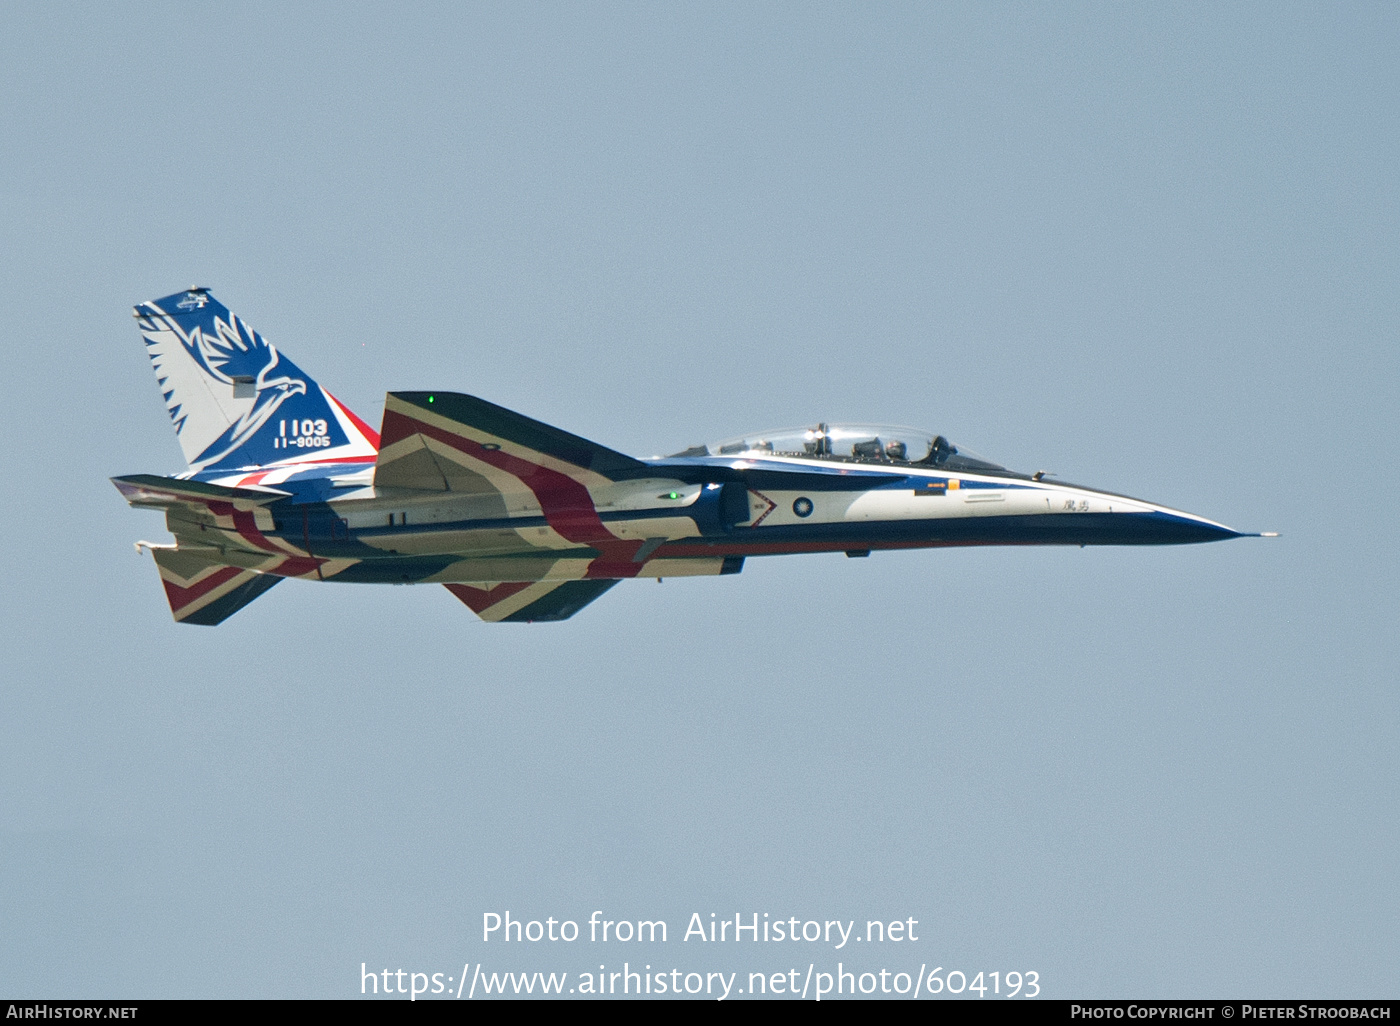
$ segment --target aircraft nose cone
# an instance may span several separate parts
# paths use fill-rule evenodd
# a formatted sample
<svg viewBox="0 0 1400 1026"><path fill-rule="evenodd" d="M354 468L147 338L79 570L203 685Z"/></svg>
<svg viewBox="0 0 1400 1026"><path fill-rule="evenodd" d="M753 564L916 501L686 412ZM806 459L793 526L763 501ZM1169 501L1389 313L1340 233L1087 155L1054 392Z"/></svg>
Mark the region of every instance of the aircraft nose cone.
<svg viewBox="0 0 1400 1026"><path fill-rule="evenodd" d="M1162 510L1147 515L1140 524L1143 529L1144 540L1149 540L1153 543L1168 544L1178 543L1183 544L1211 542L1241 537L1242 533L1220 524L1187 514Z"/></svg>

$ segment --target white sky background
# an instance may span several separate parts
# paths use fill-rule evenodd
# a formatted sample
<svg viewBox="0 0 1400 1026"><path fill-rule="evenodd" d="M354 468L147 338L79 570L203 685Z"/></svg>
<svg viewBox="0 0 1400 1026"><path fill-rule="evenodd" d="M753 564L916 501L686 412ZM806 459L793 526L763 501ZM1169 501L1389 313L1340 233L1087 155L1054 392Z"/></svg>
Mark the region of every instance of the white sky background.
<svg viewBox="0 0 1400 1026"><path fill-rule="evenodd" d="M920 942L859 955L869 967L1039 971L1046 996L1392 996L1400 989L1396 491L1400 17L1393 5L880 6L248 7L235 14L179 5L75 6L8 6L0 46L0 293L6 375L0 691L0 992L8 996L354 996L360 965L456 973L463 962L571 971L633 963L774 971L838 956L797 948L701 949L678 938L690 913L920 920ZM130 542L165 536L158 515L126 510L108 476L183 468L128 308L193 283L215 293L373 424L389 387L465 390L641 457L756 428L826 419L921 424L1011 466L1123 491L1283 538L1182 548L980 550L754 560L734 579L625 583L567 624L484 626L442 589L283 585L216 630L172 624L153 565ZM666 948L504 950L477 942L484 910L535 918L667 918L676 932Z"/></svg>

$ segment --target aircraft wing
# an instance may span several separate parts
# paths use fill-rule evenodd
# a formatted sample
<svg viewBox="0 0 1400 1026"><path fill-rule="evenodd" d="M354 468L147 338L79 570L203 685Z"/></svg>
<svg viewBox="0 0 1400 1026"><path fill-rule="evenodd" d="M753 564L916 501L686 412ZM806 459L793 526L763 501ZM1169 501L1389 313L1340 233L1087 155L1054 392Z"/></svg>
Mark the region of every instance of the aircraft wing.
<svg viewBox="0 0 1400 1026"><path fill-rule="evenodd" d="M569 618L619 582L614 579L589 579L589 580L489 583L479 587L462 584L445 584L448 590L487 622L538 622L561 621Z"/></svg>
<svg viewBox="0 0 1400 1026"><path fill-rule="evenodd" d="M654 473L645 463L572 434L472 396L448 392L392 392L387 395L374 481L375 487L487 493L500 490L500 474L525 481L561 474L587 487Z"/></svg>

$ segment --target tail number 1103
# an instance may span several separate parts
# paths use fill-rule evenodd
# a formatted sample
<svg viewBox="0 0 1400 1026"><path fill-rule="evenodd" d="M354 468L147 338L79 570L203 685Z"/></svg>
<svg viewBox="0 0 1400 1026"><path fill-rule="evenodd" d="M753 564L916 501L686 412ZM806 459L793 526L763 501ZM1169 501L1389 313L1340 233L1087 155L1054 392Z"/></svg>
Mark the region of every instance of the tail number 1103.
<svg viewBox="0 0 1400 1026"><path fill-rule="evenodd" d="M311 448L328 447L332 444L328 434L328 422L324 419L315 419L289 420L282 419L279 424L279 434L274 440L274 448Z"/></svg>

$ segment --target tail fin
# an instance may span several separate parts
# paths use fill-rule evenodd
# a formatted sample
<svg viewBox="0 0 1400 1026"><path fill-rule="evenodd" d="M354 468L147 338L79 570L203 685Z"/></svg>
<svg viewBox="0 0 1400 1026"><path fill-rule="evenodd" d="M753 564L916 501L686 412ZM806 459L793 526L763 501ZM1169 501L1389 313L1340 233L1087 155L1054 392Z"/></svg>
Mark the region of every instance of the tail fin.
<svg viewBox="0 0 1400 1026"><path fill-rule="evenodd" d="M220 563L217 559L176 549L153 548L153 552L173 615L177 622L213 626L220 623L284 579Z"/></svg>
<svg viewBox="0 0 1400 1026"><path fill-rule="evenodd" d="M193 471L234 470L271 464L374 459L378 448L378 435L202 287L137 305L135 314L187 462Z"/></svg>

